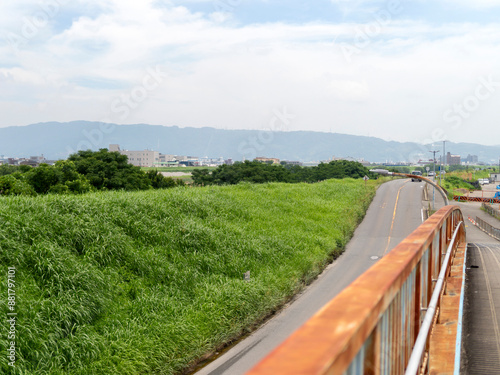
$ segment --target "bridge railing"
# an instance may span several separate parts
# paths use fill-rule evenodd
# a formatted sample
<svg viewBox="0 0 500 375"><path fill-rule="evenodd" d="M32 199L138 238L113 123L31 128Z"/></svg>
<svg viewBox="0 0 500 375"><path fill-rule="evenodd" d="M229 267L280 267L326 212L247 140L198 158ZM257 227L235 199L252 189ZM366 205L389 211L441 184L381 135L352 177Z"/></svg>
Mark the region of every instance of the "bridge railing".
<svg viewBox="0 0 500 375"><path fill-rule="evenodd" d="M500 229L493 226L487 222L478 217L476 217L475 222L476 226L478 227L491 236L498 240L500 240Z"/></svg>
<svg viewBox="0 0 500 375"><path fill-rule="evenodd" d="M292 374L310 375L331 374L404 374L433 293L434 286L444 266L446 276L450 274L453 255L459 244L465 244L465 233L462 214L458 206L446 206L433 215L396 247L339 294L247 374L250 375L269 375ZM427 336L424 353L419 361L419 366L425 371L428 362L429 340ZM438 298L434 322L438 321L442 292ZM456 243L449 246L456 229ZM445 257L448 247L451 251L451 257ZM444 259L450 259L449 263L444 265Z"/></svg>

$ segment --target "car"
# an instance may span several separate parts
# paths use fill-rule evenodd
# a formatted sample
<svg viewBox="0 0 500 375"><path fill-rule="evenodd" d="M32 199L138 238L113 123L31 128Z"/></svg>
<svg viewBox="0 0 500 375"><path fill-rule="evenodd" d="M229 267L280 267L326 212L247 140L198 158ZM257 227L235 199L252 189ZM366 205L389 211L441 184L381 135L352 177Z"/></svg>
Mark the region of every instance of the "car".
<svg viewBox="0 0 500 375"><path fill-rule="evenodd" d="M410 174L417 176L422 176L422 172L417 170L413 171ZM422 181L422 180L418 178L412 177L411 180L413 182L418 182Z"/></svg>
<svg viewBox="0 0 500 375"><path fill-rule="evenodd" d="M430 177L435 176L435 172L431 171L429 172L428 173L429 178Z"/></svg>

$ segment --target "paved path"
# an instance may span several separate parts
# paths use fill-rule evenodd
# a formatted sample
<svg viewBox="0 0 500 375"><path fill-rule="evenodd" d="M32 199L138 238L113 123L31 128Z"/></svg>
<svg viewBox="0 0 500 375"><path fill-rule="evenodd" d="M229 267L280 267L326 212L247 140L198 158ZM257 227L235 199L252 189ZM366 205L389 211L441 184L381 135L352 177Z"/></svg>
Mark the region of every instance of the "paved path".
<svg viewBox="0 0 500 375"><path fill-rule="evenodd" d="M412 182L408 179L402 180L398 179L382 185L370 207L365 218L356 231L353 238L349 243L343 255L333 263L301 294L289 305L250 336L233 347L216 360L197 372L197 375L237 375L244 374L263 358L268 353L298 328L315 313L355 279L420 225L422 221L422 191L424 183Z"/></svg>
<svg viewBox="0 0 500 375"><path fill-rule="evenodd" d="M468 253L467 258L466 283L463 328L462 369L461 373L473 375L491 375L500 374L500 243L473 225L468 221L467 228ZM500 222L480 209L481 203L468 202L459 204L467 221L467 216L474 218L479 217L494 226L500 228Z"/></svg>
<svg viewBox="0 0 500 375"><path fill-rule="evenodd" d="M463 344L465 354L462 373L474 375L491 375L500 374L500 249L500 243L495 244L487 243L469 243L468 246L465 311L463 327L464 331Z"/></svg>

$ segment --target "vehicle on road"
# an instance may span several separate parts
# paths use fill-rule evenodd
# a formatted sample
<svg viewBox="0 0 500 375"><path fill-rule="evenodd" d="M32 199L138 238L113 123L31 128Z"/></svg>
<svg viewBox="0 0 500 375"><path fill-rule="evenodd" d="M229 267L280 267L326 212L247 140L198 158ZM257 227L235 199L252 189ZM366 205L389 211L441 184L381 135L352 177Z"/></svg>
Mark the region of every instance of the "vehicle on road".
<svg viewBox="0 0 500 375"><path fill-rule="evenodd" d="M422 172L417 170L413 171L410 173L413 175L419 176L422 176ZM411 180L413 182L418 182L422 181L422 180L418 178L412 177Z"/></svg>
<svg viewBox="0 0 500 375"><path fill-rule="evenodd" d="M479 179L478 181L480 185L490 184L489 183L489 179L487 178L483 178L485 179Z"/></svg>
<svg viewBox="0 0 500 375"><path fill-rule="evenodd" d="M435 176L435 172L431 171L429 173L428 171L428 176L431 177L431 176Z"/></svg>

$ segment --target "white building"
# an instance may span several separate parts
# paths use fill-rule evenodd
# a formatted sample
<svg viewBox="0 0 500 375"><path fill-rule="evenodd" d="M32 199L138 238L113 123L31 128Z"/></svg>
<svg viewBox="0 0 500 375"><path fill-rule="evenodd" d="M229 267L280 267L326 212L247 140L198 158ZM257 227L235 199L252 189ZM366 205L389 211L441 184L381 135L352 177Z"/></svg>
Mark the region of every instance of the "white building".
<svg viewBox="0 0 500 375"><path fill-rule="evenodd" d="M119 144L111 144L109 147L109 151L112 152L116 151L123 155L127 155L129 164L136 166L143 167L153 167L159 163L160 155L158 151L149 150L137 151L121 150Z"/></svg>

